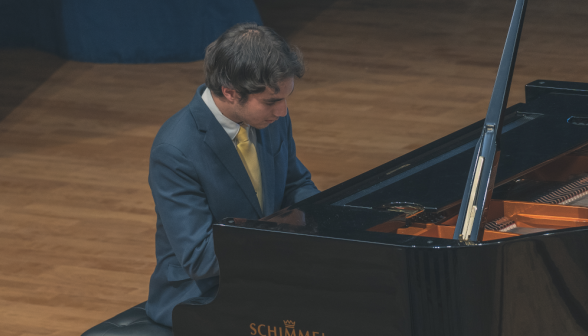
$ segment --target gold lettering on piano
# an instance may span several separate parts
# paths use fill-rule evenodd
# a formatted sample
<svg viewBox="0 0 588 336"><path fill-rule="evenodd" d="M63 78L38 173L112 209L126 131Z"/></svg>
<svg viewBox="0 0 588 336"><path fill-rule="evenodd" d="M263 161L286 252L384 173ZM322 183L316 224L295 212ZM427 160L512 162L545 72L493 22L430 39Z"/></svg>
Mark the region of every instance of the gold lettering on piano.
<svg viewBox="0 0 588 336"><path fill-rule="evenodd" d="M273 336L277 336L277 327L273 327L273 330L272 327L268 326L267 328L268 332L268 336L272 336L272 332L273 334Z"/></svg>
<svg viewBox="0 0 588 336"><path fill-rule="evenodd" d="M260 336L267 336L266 334L262 334L261 330L263 326L265 326L264 324L260 324L258 327L258 332Z"/></svg>
<svg viewBox="0 0 588 336"><path fill-rule="evenodd" d="M250 326L251 331L250 335L255 336L325 336L325 333L300 329L295 329L296 322L289 320L283 320L285 328L280 327L261 324L251 323Z"/></svg>

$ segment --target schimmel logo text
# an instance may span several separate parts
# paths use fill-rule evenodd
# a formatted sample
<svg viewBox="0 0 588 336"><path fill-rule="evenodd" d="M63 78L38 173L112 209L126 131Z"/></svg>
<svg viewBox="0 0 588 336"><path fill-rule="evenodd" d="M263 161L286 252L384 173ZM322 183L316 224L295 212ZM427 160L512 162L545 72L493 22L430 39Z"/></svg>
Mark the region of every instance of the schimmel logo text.
<svg viewBox="0 0 588 336"><path fill-rule="evenodd" d="M284 320L284 327L278 326L272 326L263 324L259 324L251 323L250 326L251 332L250 334L254 336L258 335L259 336L325 336L325 334L321 332L304 330L299 329L295 329L295 322L290 320Z"/></svg>

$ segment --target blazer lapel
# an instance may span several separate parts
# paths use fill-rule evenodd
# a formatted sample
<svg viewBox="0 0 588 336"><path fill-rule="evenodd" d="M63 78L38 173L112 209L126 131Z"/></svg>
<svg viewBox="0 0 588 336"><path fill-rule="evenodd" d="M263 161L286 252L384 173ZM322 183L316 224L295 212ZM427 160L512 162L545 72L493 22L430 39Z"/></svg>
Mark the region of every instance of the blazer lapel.
<svg viewBox="0 0 588 336"><path fill-rule="evenodd" d="M265 129L257 131L257 142L256 149L258 156L262 178L263 200L263 217L267 216L275 212L275 197L274 193L275 189L275 184L274 159L271 153L272 148L272 144L269 127Z"/></svg>
<svg viewBox="0 0 588 336"><path fill-rule="evenodd" d="M255 191L245 168L236 150L232 141L201 98L201 95L205 88L203 84L197 91L196 95L190 105L192 114L196 120L199 130L205 133L204 141L215 154L239 185L243 191L251 205L252 205L259 217L263 217L263 213L256 196Z"/></svg>
<svg viewBox="0 0 588 336"><path fill-rule="evenodd" d="M213 151L239 185L244 192L247 198L256 211L259 217L263 217L262 211L260 207L259 202L256 196L255 191L245 168L232 142L222 127L219 125L220 130L209 130L206 134L204 141Z"/></svg>

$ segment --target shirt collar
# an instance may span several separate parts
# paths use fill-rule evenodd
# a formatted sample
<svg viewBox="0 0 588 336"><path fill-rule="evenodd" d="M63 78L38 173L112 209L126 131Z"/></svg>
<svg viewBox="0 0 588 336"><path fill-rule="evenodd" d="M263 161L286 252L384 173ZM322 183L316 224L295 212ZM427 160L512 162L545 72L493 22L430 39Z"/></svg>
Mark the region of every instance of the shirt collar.
<svg viewBox="0 0 588 336"><path fill-rule="evenodd" d="M231 120L224 115L218 108L213 100L211 91L207 87L201 96L203 100L207 106L211 111L216 119L220 124L231 139L234 140L238 133L240 129L240 125ZM249 130L249 125L244 125L247 130Z"/></svg>

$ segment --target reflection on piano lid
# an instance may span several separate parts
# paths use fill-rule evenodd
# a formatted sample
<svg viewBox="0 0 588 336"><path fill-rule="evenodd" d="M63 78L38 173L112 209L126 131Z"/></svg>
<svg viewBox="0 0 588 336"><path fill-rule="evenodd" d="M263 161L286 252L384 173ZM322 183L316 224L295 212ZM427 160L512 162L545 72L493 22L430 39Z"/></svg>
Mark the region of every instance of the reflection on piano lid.
<svg viewBox="0 0 588 336"><path fill-rule="evenodd" d="M492 200L485 201L485 220L479 224L484 236L477 240L453 239L466 184L472 173L471 164L485 121L478 122L303 201L260 220L228 219L213 226L216 253L221 267L219 292L216 297L189 300L173 309L174 335L257 335L264 336L425 335L429 336L504 335L588 335L588 125L588 84L539 80L526 85L526 100L501 111L500 159L494 172Z"/></svg>

